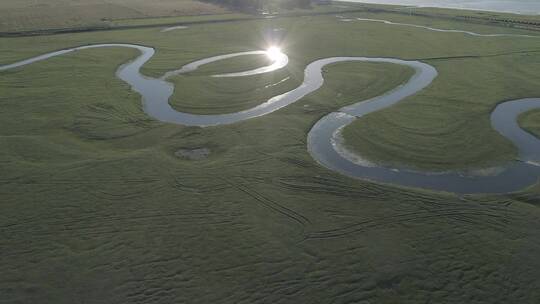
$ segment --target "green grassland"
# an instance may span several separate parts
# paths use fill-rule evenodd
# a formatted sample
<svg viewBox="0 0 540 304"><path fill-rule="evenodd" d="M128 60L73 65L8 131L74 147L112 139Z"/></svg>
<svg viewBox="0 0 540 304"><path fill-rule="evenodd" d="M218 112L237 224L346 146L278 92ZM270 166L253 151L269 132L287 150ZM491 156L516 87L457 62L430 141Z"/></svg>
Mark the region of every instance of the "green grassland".
<svg viewBox="0 0 540 304"><path fill-rule="evenodd" d="M330 4L313 4L308 8L285 9L276 7L261 14L236 11L208 3L195 0L158 0L154 1L134 0L5 0L0 3L0 34L6 36L14 36L44 34L141 27L151 27L164 25L234 21L270 17L265 14L271 13L271 17L304 16L326 14L339 14L357 12L361 11L365 14L389 15L395 18L412 17L428 22L435 20L457 21L466 23L481 24L501 27L528 28L538 31L538 26L530 24L540 22L539 16L518 15L492 12L472 11L430 8L418 8L412 9L400 6L359 3L348 3L334 2Z"/></svg>
<svg viewBox="0 0 540 304"><path fill-rule="evenodd" d="M155 26L177 24L203 23L208 22L217 22L238 20L254 18L250 15L241 13L230 13L220 14L210 14L191 16L158 17L138 18L130 18L113 20L108 23L111 27L132 26L139 26L143 27L148 26Z"/></svg>
<svg viewBox="0 0 540 304"><path fill-rule="evenodd" d="M149 18L154 17L167 17L208 14L221 14L228 11L218 6L193 0L154 0L150 1L140 0L86 0L82 1L72 0L2 0L0 4L0 32L6 31L43 30L48 29L78 27L99 27L108 26L116 20Z"/></svg>
<svg viewBox="0 0 540 304"><path fill-rule="evenodd" d="M403 11L417 13L426 13L426 14L453 18L457 16L461 17L478 18L489 18L502 19L524 21L529 21L536 22L540 21L540 15L533 15L515 14L498 12L484 11L476 11L456 9L434 8L426 7L420 8L416 8L412 9L404 7L400 9Z"/></svg>
<svg viewBox="0 0 540 304"><path fill-rule="evenodd" d="M540 111L536 110L534 110L528 112L521 115L518 120L519 124L523 127L528 131L537 136L540 136Z"/></svg>
<svg viewBox="0 0 540 304"><path fill-rule="evenodd" d="M539 185L515 194L491 196L460 196L392 186L351 179L317 165L306 151L306 135L320 117L345 105L381 94L407 80L412 72L405 68L382 64L335 64L324 69L326 83L321 89L294 104L266 116L226 126L203 128L178 126L154 121L143 113L139 96L113 74L119 65L137 56L134 50L115 48L86 50L0 73L0 228L0 303L493 303L537 303L540 298ZM174 77L175 92L171 102L176 109L200 113L226 113L248 108L300 84L306 63L329 56L372 56L422 60L437 67L440 74L432 86L396 106L359 120L345 131L347 143L378 160L420 167L450 169L503 163L515 157L515 147L490 128L489 113L499 101L529 96L539 96L540 39L506 38L480 38L371 23L340 22L331 15L194 25L187 29L161 33L158 28L0 39L0 64L75 45L108 42L136 43L156 47L156 55L144 66L143 73L154 77L194 60L220 54L265 48L271 44L265 34L277 27L286 31L279 44L290 57L290 66L270 75L221 82L206 76L265 64L263 57L253 57L212 64L196 72ZM208 159L191 160L176 156L176 150L210 148ZM488 32L490 27L445 21L446 26ZM520 119L527 128L537 126L539 112L532 112ZM409 19L427 25L424 18ZM284 79L278 86L266 87Z"/></svg>
<svg viewBox="0 0 540 304"><path fill-rule="evenodd" d="M344 131L345 138L354 148L370 159L396 165L410 164L417 167L439 170L451 168L463 169L472 167L493 166L510 159L515 152L512 146L504 142L496 132L490 129L489 113L498 102L530 96L539 96L537 87L540 77L537 72L540 68L540 53L532 55L500 56L485 58L439 60L425 61L436 66L440 74L430 89L419 94L409 100L390 109L359 119Z"/></svg>

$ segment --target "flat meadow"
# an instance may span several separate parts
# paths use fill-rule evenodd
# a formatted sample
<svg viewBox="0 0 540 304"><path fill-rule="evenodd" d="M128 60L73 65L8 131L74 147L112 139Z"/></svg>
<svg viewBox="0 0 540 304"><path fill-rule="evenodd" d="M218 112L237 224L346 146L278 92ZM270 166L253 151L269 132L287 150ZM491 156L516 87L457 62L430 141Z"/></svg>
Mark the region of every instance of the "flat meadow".
<svg viewBox="0 0 540 304"><path fill-rule="evenodd" d="M227 9L212 4L189 0L154 0L150 1L138 0L86 0L82 1L72 0L3 0L0 4L0 32L34 30L40 30L75 27L102 27L126 19L142 19L160 17L168 17L217 14L230 13Z"/></svg>

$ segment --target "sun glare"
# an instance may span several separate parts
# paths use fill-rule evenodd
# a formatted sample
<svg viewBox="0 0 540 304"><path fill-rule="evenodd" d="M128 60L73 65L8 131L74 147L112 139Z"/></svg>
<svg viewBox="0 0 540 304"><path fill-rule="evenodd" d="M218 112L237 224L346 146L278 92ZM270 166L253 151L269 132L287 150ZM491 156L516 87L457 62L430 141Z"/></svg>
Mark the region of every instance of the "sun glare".
<svg viewBox="0 0 540 304"><path fill-rule="evenodd" d="M282 54L281 49L277 47L271 46L273 47L268 48L266 52L268 57L272 60L277 60Z"/></svg>

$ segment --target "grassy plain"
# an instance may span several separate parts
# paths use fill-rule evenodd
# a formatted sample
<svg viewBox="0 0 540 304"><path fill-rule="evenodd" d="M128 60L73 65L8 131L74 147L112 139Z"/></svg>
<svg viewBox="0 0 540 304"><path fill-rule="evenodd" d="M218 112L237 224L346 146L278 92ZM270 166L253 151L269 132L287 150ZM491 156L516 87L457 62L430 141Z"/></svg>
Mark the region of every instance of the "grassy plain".
<svg viewBox="0 0 540 304"><path fill-rule="evenodd" d="M193 0L154 0L150 1L142 0L86 0L82 1L72 0L2 0L0 4L0 32L9 31L40 30L58 28L106 26L119 19L137 19L153 17L196 15L207 14L220 14L228 11L218 6Z"/></svg>
<svg viewBox="0 0 540 304"><path fill-rule="evenodd" d="M306 134L320 117L345 105L383 93L407 79L410 70L384 64L338 64L325 69L325 87L288 107L266 116L227 126L207 128L184 127L156 122L143 113L139 96L113 75L118 66L135 56L135 51L123 49L98 49L78 52L0 74L0 228L0 283L1 303L305 303L537 303L540 298L539 187L513 194L494 196L458 196L354 180L317 166L306 150ZM350 129L349 143L361 142L357 149L386 161L433 168L453 168L512 160L515 152L513 146L494 132L489 125L489 111L501 100L539 95L540 39L471 37L370 23L341 22L333 15L201 25L165 33L148 29L0 39L0 64L74 45L103 42L137 43L156 47L157 54L143 69L146 75L158 76L193 60L219 54L265 48L270 44L267 33L275 28L286 29L283 38L273 37L290 57L290 67L271 76L247 78L243 84L231 83L232 89L205 76L223 69L235 70L259 64L258 59L217 63L193 74L175 77L174 108L202 113L231 112L258 104L264 97L294 87L301 81L306 64L318 58L340 55L390 57L422 60L436 66L440 73L434 84L401 104L362 119ZM175 156L179 149L210 148L209 158L195 161ZM446 26L489 32L489 27L446 22ZM263 87L290 76L272 91ZM529 125L539 116L530 116L523 120ZM410 18L422 25L427 20Z"/></svg>
<svg viewBox="0 0 540 304"><path fill-rule="evenodd" d="M540 111L538 110L534 110L525 113L520 116L518 121L521 126L530 132L536 135L536 136L540 136Z"/></svg>

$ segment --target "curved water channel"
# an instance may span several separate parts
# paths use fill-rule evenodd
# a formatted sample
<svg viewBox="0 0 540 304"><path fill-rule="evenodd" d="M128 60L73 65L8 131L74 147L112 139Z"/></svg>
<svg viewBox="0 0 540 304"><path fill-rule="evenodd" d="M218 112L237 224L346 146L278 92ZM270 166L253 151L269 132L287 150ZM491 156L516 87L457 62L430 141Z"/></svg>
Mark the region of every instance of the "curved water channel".
<svg viewBox="0 0 540 304"><path fill-rule="evenodd" d="M502 12L518 14L533 15L540 15L540 3L536 0L348 0L345 2L354 2L371 3L389 5L397 5L403 7L400 9L412 11L416 8L431 7L435 7L455 9L474 10L493 12Z"/></svg>
<svg viewBox="0 0 540 304"><path fill-rule="evenodd" d="M182 29L186 29L189 27L185 26L179 25L177 26L173 26L165 28L160 31L161 32L163 33L172 31Z"/></svg>
<svg viewBox="0 0 540 304"><path fill-rule="evenodd" d="M515 37L536 38L540 38L540 36L536 35L514 34L505 33L491 34L483 34L470 31L463 30L449 29L443 29L414 24L395 22L383 19L359 18L348 18L339 15L335 16L342 21L349 22L355 21L383 23L384 24L397 26L418 28L427 30L431 31L449 33L457 33L464 34L472 36L481 37Z"/></svg>
<svg viewBox="0 0 540 304"><path fill-rule="evenodd" d="M347 150L342 143L341 130L358 118L393 105L427 87L437 76L436 68L419 61L409 61L391 58L349 57L334 57L317 60L305 67L303 83L293 90L273 97L261 104L250 109L230 114L206 115L198 115L176 111L170 105L168 101L174 90L174 85L166 81L171 76L195 70L201 66L213 62L239 56L252 55L269 55L273 62L268 66L242 72L214 75L214 77L239 77L271 72L286 66L289 58L281 52L270 55L265 51L242 52L211 57L190 63L177 70L169 72L159 78L151 78L140 74L141 67L154 56L155 50L145 46L129 44L98 44L77 47L49 53L8 65L0 66L0 71L12 69L60 55L87 49L109 47L124 47L137 49L142 53L135 59L119 67L116 75L142 96L143 109L150 116L163 122L202 127L229 124L271 113L297 101L323 85L322 68L333 63L352 61L398 64L414 69L415 73L406 83L384 94L368 100L364 100L330 113L317 122L308 134L308 150L318 163L328 168L352 177L393 184L460 193L497 193L514 191L536 183L540 175L540 140L520 128L516 121L518 116L523 112L540 107L540 98L521 99L502 103L493 112L491 118L493 127L501 134L513 142L520 151L520 159L512 162L503 167L469 172L429 172L387 167L371 163L360 156Z"/></svg>

